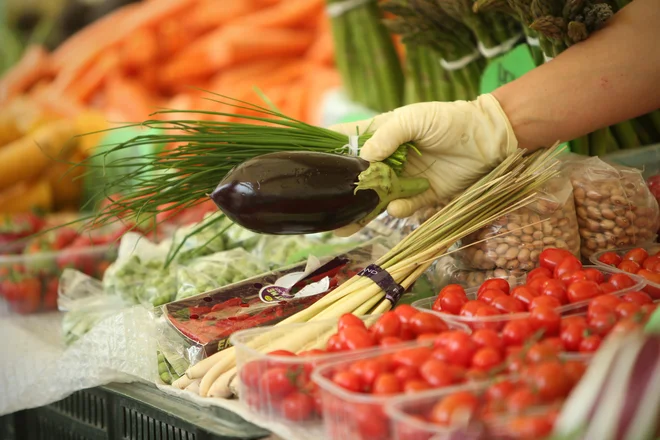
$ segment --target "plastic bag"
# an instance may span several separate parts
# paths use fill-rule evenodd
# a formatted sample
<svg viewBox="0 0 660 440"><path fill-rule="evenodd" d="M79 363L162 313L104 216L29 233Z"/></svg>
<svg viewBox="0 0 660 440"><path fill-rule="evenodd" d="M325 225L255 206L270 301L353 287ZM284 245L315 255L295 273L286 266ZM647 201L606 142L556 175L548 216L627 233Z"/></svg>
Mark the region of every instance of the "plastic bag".
<svg viewBox="0 0 660 440"><path fill-rule="evenodd" d="M405 218L398 218L391 216L385 211L367 225L360 233L361 236L371 238L382 236L389 237L392 241L397 242L404 238L420 226L438 212L442 208L438 207L428 207L415 212L412 216Z"/></svg>
<svg viewBox="0 0 660 440"><path fill-rule="evenodd" d="M472 270L459 267L450 254L436 261L425 273L437 291L449 284L458 284L466 288L476 287L481 285L485 281L492 278L503 278L510 282L511 285L519 284L519 280L523 279L526 273L525 271L519 269L513 270L501 269L501 268L490 270Z"/></svg>
<svg viewBox="0 0 660 440"><path fill-rule="evenodd" d="M530 204L498 220L494 223L470 235L461 241L461 246L470 246L455 253L456 258L466 269L489 270L499 269L529 271L537 266L540 253L547 247L566 249L579 256L580 244L572 187L569 180L562 175L549 181L539 192L538 198Z"/></svg>
<svg viewBox="0 0 660 440"><path fill-rule="evenodd" d="M614 248L640 245L654 241L660 222L658 204L648 188L639 170L617 165L611 165L595 157L570 156L565 162L564 166L570 177L574 190L574 196L581 240L581 256L586 259L597 252Z"/></svg>

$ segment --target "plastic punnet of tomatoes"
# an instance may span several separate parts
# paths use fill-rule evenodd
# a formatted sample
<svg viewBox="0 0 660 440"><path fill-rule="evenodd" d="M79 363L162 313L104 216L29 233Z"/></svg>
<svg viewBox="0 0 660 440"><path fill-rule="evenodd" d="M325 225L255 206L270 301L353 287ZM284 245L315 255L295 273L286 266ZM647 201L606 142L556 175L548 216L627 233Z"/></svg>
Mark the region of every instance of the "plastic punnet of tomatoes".
<svg viewBox="0 0 660 440"><path fill-rule="evenodd" d="M628 292L641 289L644 284L635 279L610 268L585 266L574 256L567 251L558 249L546 249L541 255L541 267L533 270L527 276L524 284L513 288L506 281L499 279L486 280L477 290L476 299L471 291L467 292L459 285L449 285L442 289L437 297L423 299L412 304L417 308L435 311L446 320L466 324L473 329L486 328L498 331L514 326L531 326L532 330L538 330L539 326L548 327L542 322L552 319L556 322L562 314L585 312L590 300L605 293L620 296Z"/></svg>
<svg viewBox="0 0 660 440"><path fill-rule="evenodd" d="M28 314L56 310L58 297L59 279L65 268L72 268L96 278L101 278L109 265L116 257L116 247L111 245L104 246L69 246L57 251L30 253L29 248L22 255L0 256L0 294L5 300L12 311L21 314Z"/></svg>
<svg viewBox="0 0 660 440"><path fill-rule="evenodd" d="M592 262L600 267L607 267L611 269L618 270L632 274L643 281L646 285L642 289L654 299L660 299L660 244L652 244L639 247L629 247L605 251L594 254L591 259Z"/></svg>
<svg viewBox="0 0 660 440"><path fill-rule="evenodd" d="M383 315L358 317L349 313L337 319L289 325L264 327L236 332L229 338L236 350L239 384L238 396L249 408L270 420L285 421L290 424L318 423L322 415L321 397L317 386L311 380L311 374L314 368L325 363L347 359L354 355L383 347L417 345L416 338L423 334L427 337L458 329L468 332L466 327L459 325L452 326L444 322L434 314L417 310L408 305L401 305Z"/></svg>

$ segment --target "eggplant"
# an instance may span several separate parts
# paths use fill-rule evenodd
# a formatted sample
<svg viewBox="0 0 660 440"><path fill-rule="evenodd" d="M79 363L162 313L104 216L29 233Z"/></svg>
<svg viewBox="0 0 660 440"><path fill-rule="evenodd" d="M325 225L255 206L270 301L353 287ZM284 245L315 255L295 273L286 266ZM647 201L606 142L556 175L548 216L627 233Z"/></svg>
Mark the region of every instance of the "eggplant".
<svg viewBox="0 0 660 440"><path fill-rule="evenodd" d="M334 230L353 223L365 223L380 213L391 200L420 193L428 188L427 179L411 179L399 178L390 167L382 163L370 163L358 157L312 152L275 152L255 157L232 169L214 190L211 197L220 210L234 222L254 232L281 235L293 235L315 233Z"/></svg>

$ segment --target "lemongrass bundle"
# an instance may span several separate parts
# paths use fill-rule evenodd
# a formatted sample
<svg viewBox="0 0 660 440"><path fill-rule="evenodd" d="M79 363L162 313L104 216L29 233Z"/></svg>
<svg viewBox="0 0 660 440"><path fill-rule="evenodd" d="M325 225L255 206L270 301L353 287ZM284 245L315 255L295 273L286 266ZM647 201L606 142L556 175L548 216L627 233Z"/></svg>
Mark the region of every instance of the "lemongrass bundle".
<svg viewBox="0 0 660 440"><path fill-rule="evenodd" d="M280 322L278 326L288 324L337 318L346 313L359 315L383 313L391 308L401 294L415 282L435 260L446 254L447 250L457 241L517 209L532 202L538 189L556 175L556 148L524 157L522 149L506 159L489 174L481 179L428 220L377 261L306 309ZM229 385L235 373L235 352L231 348L215 354L190 368L186 373L189 379L200 379L199 393L203 396L227 397L230 393ZM313 341L324 340L317 335L306 332L294 332L274 339L267 333L251 342L252 348L263 351L282 349L298 352L308 347ZM387 273L391 283L387 285L373 281L369 273Z"/></svg>

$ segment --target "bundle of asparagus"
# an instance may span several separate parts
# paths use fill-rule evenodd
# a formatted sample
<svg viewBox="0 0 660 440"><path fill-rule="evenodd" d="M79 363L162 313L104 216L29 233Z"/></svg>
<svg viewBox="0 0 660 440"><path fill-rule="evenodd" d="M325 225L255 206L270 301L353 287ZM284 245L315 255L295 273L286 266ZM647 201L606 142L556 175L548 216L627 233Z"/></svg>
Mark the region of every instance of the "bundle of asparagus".
<svg viewBox="0 0 660 440"><path fill-rule="evenodd" d="M401 64L393 42L382 22L382 15L375 0L328 0L327 12L330 17L335 47L336 64L341 75L344 88L350 99L373 110L382 112L392 110L403 103L403 74Z"/></svg>
<svg viewBox="0 0 660 440"><path fill-rule="evenodd" d="M445 253L458 240L533 200L537 189L555 175L555 156L559 151L554 149L539 152L524 158L522 150L515 153L423 224L380 259L360 274L352 278L306 309L282 321L279 325L337 318L346 313L351 313L361 316L367 314L379 314L389 310L399 297L434 261ZM235 354L233 347L219 352L191 367L182 378L175 382L175 386L185 388L195 381L199 381L199 394L203 396L224 397L231 395L229 386L236 373ZM251 347L261 351L270 351L283 349L295 352L317 348L325 339L309 332L295 332L273 338L267 333L251 342ZM380 274L378 285L371 274Z"/></svg>

